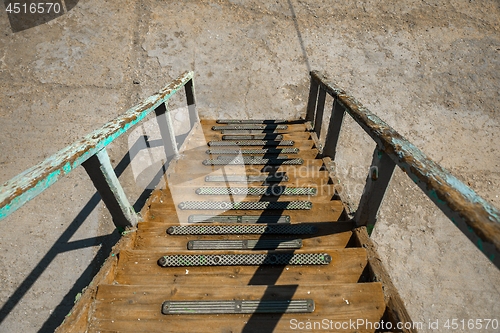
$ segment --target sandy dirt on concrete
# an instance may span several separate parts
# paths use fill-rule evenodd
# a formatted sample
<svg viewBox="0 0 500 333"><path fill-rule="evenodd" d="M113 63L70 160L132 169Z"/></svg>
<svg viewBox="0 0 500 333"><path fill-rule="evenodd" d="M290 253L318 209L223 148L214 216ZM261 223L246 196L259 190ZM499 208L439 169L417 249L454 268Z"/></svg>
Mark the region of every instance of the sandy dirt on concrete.
<svg viewBox="0 0 500 333"><path fill-rule="evenodd" d="M43 25L13 34L5 11L0 17L0 182L4 182L101 125L153 93L185 70L194 70L198 109L203 118L297 118L305 114L310 70L321 70L436 161L499 208L500 120L500 2L493 0L453 0L347 1L291 0L269 1L108 1L82 0L68 13ZM117 237L106 211L81 167L2 222L3 231L0 241L0 332L51 332L62 320L80 291L87 285ZM447 330L444 325L448 319L500 319L500 272L478 251L402 172L396 170L372 237L382 258L414 321L424 323L420 332L499 332L495 328ZM356 209L375 144L349 119L345 120L337 159L339 176L343 179L351 207ZM119 176L132 203L136 201L142 190L128 165ZM112 144L109 150L114 165L118 165L129 147L126 136ZM439 329L428 328L438 320Z"/></svg>

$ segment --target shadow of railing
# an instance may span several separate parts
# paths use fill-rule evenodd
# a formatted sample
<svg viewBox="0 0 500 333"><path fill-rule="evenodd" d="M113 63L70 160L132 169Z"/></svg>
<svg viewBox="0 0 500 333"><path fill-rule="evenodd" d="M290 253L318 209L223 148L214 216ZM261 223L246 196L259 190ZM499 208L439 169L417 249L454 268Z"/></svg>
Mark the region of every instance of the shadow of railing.
<svg viewBox="0 0 500 333"><path fill-rule="evenodd" d="M74 305L75 296L88 286L94 276L99 270L120 237L120 232L116 228L111 234L74 241L70 240L102 200L99 193L95 192L54 244L32 270L0 309L0 324L4 321L21 300L25 297L28 292L59 254L72 251L96 246L100 246L99 250L90 263L78 278L38 331L39 333L53 331L61 324ZM141 136L137 140L116 166L114 171L119 178L137 155L145 140L147 148L158 147L163 145L161 140L148 141L148 136ZM166 169L166 165L162 165L149 184L138 197L133 205L135 211L140 211L154 188L159 184Z"/></svg>

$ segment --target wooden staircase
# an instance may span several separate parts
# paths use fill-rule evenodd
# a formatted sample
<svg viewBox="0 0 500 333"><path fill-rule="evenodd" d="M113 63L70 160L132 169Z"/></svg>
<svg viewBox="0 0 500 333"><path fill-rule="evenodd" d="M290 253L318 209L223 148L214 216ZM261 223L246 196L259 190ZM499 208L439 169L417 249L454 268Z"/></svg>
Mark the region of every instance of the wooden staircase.
<svg viewBox="0 0 500 333"><path fill-rule="evenodd" d="M85 298L58 331L85 332L287 332L298 330L337 332L376 332L375 328L387 315L382 282L371 282L367 266L369 257L373 255L356 235L355 225L345 219L344 206L333 188L337 181L329 170L328 161L318 157L318 150L306 123L302 121L255 124L230 124L204 120L194 128L182 147L180 157L171 162L165 176L165 186L153 192L142 212L143 222L125 236L89 288L95 291L85 293ZM270 206L276 209L239 209L245 204ZM231 154L241 149L244 154ZM243 178L250 182L237 182Z"/></svg>

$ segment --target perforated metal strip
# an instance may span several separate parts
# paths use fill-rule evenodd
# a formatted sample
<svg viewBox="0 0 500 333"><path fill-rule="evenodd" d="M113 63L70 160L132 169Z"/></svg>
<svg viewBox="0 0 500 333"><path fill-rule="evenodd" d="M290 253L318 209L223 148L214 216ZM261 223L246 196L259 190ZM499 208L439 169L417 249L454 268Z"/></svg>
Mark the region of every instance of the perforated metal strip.
<svg viewBox="0 0 500 333"><path fill-rule="evenodd" d="M277 155L273 157L270 159L282 160L286 160L290 158L286 155ZM231 160L235 158L233 157L223 155L215 157L218 160ZM251 159L261 159L264 157L258 156L245 156L242 158Z"/></svg>
<svg viewBox="0 0 500 333"><path fill-rule="evenodd" d="M295 141L291 140L283 140L279 141L269 140L240 140L236 141L209 141L207 145L211 146L293 146Z"/></svg>
<svg viewBox="0 0 500 333"><path fill-rule="evenodd" d="M278 130L274 128L265 128L263 129L241 130L220 130L220 133L225 134L237 135L244 134L258 134L267 133L267 134L271 133L271 134L280 132L275 132Z"/></svg>
<svg viewBox="0 0 500 333"><path fill-rule="evenodd" d="M289 177L285 175L281 176L275 175L254 175L256 176L248 175L212 175L210 176L206 176L205 179L206 182L287 182L289 179Z"/></svg>
<svg viewBox="0 0 500 333"><path fill-rule="evenodd" d="M266 235L270 234L279 235L300 235L315 234L318 230L314 225L308 224L270 224L266 225L262 224L236 225L208 225L194 225L172 226L167 229L167 234L172 235L240 235L244 234L261 235Z"/></svg>
<svg viewBox="0 0 500 333"><path fill-rule="evenodd" d="M178 207L183 210L267 210L308 210L312 208L312 203L309 201L289 201L271 202L267 201L251 202L241 202L219 201L187 201L179 203Z"/></svg>
<svg viewBox="0 0 500 333"><path fill-rule="evenodd" d="M275 130L273 129L282 130L286 130L289 126L285 125L263 124L261 125L232 125L218 126L214 126L213 125L212 130L216 131L229 130Z"/></svg>
<svg viewBox="0 0 500 333"><path fill-rule="evenodd" d="M201 187L195 190L198 195L239 195L262 196L287 196L306 195L315 196L317 193L317 189L310 187L290 187L274 185L275 186L263 187Z"/></svg>
<svg viewBox="0 0 500 333"><path fill-rule="evenodd" d="M231 119L220 119L216 121L216 122L220 124L272 124L287 123L287 121L282 119L276 120L272 120L252 119L239 120Z"/></svg>
<svg viewBox="0 0 500 333"><path fill-rule="evenodd" d="M222 140L281 140L283 139L283 135L275 134L256 134L252 135L224 135L222 136Z"/></svg>
<svg viewBox="0 0 500 333"><path fill-rule="evenodd" d="M243 314L266 313L309 313L313 312L315 308L315 302L311 299L302 299L298 300L218 300L212 301L208 300L200 301L165 301L162 305L162 314L167 315L181 315L186 314L190 315L197 314Z"/></svg>
<svg viewBox="0 0 500 333"><path fill-rule="evenodd" d="M259 157L255 157L237 157L233 159L229 158L213 159L207 159L203 161L203 165L303 165L304 160L300 158L290 159L263 158Z"/></svg>
<svg viewBox="0 0 500 333"><path fill-rule="evenodd" d="M253 149L220 149L214 148L216 149L210 149L206 150L206 154L226 154L231 155L246 154L250 154L254 155L259 154L299 154L299 148L275 148Z"/></svg>
<svg viewBox="0 0 500 333"><path fill-rule="evenodd" d="M187 249L190 250L264 250L287 249L300 249L302 246L302 239L285 240L287 239L278 240L274 239L270 240L265 240L253 239L251 240L192 240L187 243Z"/></svg>
<svg viewBox="0 0 500 333"><path fill-rule="evenodd" d="M162 257L158 260L158 264L163 267L178 267L201 266L233 266L288 265L326 265L330 263L331 259L330 255L323 253L267 253L265 254L231 254L209 255L167 255Z"/></svg>
<svg viewBox="0 0 500 333"><path fill-rule="evenodd" d="M290 223L291 220L289 215L256 215L258 216L250 215L224 215L216 216L196 214L188 216L188 222L191 223L249 223L247 224L256 223Z"/></svg>

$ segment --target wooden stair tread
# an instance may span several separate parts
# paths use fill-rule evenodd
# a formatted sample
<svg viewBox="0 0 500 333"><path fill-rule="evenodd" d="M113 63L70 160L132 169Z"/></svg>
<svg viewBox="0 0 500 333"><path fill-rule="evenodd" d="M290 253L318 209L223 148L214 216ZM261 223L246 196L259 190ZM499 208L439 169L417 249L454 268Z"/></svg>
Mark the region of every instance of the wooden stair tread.
<svg viewBox="0 0 500 333"><path fill-rule="evenodd" d="M278 140L273 138L263 139L264 140L274 140L278 141L283 140L293 140L295 141L300 140L304 141L305 140L309 140L311 137L310 132L292 132L279 134L284 138ZM223 134L218 131L214 131L210 129L209 131L204 131L205 137L208 141L219 140L223 140L222 137L226 135L231 135L232 137L243 136L247 136L252 134L247 134L243 133L239 134ZM234 141L234 139L230 140L224 140L225 141ZM275 133L271 133L271 135L275 135ZM260 138L256 140L261 140ZM261 133L264 134L266 133Z"/></svg>
<svg viewBox="0 0 500 333"><path fill-rule="evenodd" d="M254 173L268 173L285 172L296 177L315 177L320 173L324 161L317 159L304 160L303 165L278 165L274 166L270 165L204 165L199 161L181 159L172 162L169 167L168 174L177 173L199 174L202 173L209 175L213 172L223 169L227 174Z"/></svg>
<svg viewBox="0 0 500 333"><path fill-rule="evenodd" d="M261 236L257 235L169 235L165 232L172 224L139 222L135 245L136 249L156 248L161 247L168 251L186 250L187 241L192 240L221 240L236 239L240 240L245 239L302 239L304 248L316 249L316 247L345 248L353 232L349 230L353 228L351 223L332 223L328 222L324 223L315 223L314 225L318 228L318 232L312 235L265 235Z"/></svg>
<svg viewBox="0 0 500 333"><path fill-rule="evenodd" d="M220 215L268 215L274 211L252 210L232 210L228 211L212 210L177 210L173 203L163 202L153 202L150 206L149 213L146 217L148 221L158 222L163 221L168 221L171 223L177 223L180 221L187 222L189 216L193 214ZM283 211L283 214L290 215L291 221L312 222L328 222L338 220L342 213L344 208L341 201L333 200L335 201L313 203L311 210L289 210Z"/></svg>
<svg viewBox="0 0 500 333"><path fill-rule="evenodd" d="M235 287L214 286L210 289L198 286L189 287L165 286L161 288L146 286L101 285L98 289L95 304L95 310L92 314L93 320L91 328L96 331L100 330L164 332L240 332L244 331L257 332L290 332L290 319L296 319L301 321L329 319L335 321L347 321L351 318L364 318L372 322L378 322L382 317L385 307L381 284L376 282L359 284L308 284L280 286L241 286ZM314 299L315 312L300 314L277 314L254 315L247 314L191 315L161 315L161 304L167 300L211 300L242 299L249 300L272 299Z"/></svg>
<svg viewBox="0 0 500 333"><path fill-rule="evenodd" d="M265 201L297 201L326 202L330 202L335 194L335 189L334 185L325 185L318 187L314 187L316 191L317 195L287 195L283 194L278 196L264 196L250 195L228 194L213 195L209 194L197 194L196 190L201 187L204 188L208 187L213 188L217 188L223 191L228 187L226 186L212 186L212 184L206 184L201 186L186 186L182 185L178 186L171 186L170 191L175 197L175 202L190 201L233 201L237 202L242 201L246 202ZM273 189L268 186L246 186L245 184L238 186L230 186L234 188L259 188L270 191ZM296 186L278 185L281 187L293 188ZM281 190L275 188L276 192ZM303 187L313 187L311 186L300 186Z"/></svg>
<svg viewBox="0 0 500 333"><path fill-rule="evenodd" d="M232 186L239 186L247 184L249 186L264 186L262 182L236 182L232 181L226 182L209 182L205 181L206 173L201 173L197 174L169 175L168 180L170 186L182 185L183 186L228 186L229 183ZM269 183L272 184L278 184L284 186L309 186L316 185L314 186L328 185L332 177L328 171L319 171L315 173L315 177L304 177L289 175L285 175L288 177L288 181ZM217 171L209 174L213 176L229 176L233 175L256 176L263 175L268 176L268 173L262 174L263 173L247 174L239 173L231 174L223 173L221 169Z"/></svg>
<svg viewBox="0 0 500 333"><path fill-rule="evenodd" d="M307 127L305 123L293 123L291 124L275 124L278 125L287 125L288 129L278 129L271 131L274 133L284 133L303 132L307 132ZM220 131L216 131L212 130L213 125L214 126L226 126L230 124L220 124L215 121L217 120L211 120L203 119L199 121L202 126L203 130L203 131L210 134L213 133L220 133ZM241 124L244 125L252 125L250 124ZM273 126L274 125L269 125L269 127Z"/></svg>
<svg viewBox="0 0 500 333"><path fill-rule="evenodd" d="M332 262L327 265L298 265L276 266L241 266L161 267L157 264L157 260L168 252L155 250L150 251L136 250L128 250L120 252L115 279L120 284L142 284L146 282L154 284L167 284L177 277L187 275L186 280L190 281L198 275L202 279L201 283L210 288L211 283L207 276L233 283L245 285L251 283L252 279L258 278L262 283L267 282L271 284L279 283L280 284L295 283L299 280L313 282L319 280L332 281L357 282L366 264L366 251L361 248L331 249L319 248L312 250L298 250L294 253L326 252L332 257ZM176 251L176 254L194 254L193 251ZM220 251L204 251L203 254L220 253ZM245 251L224 251L224 253L241 253ZM265 251L254 251L251 253L265 253ZM238 279L233 278L238 275Z"/></svg>
<svg viewBox="0 0 500 333"><path fill-rule="evenodd" d="M205 138L203 141L196 144L192 144L187 146L183 154L189 154L189 156L198 160L202 160L208 158L213 158L219 156L236 156L233 154L210 154L206 152L210 149L214 149L221 150L219 149L232 150L238 149L245 150L250 150L263 149L259 146L242 146L238 147L226 146L208 146ZM273 147L277 149L292 148L298 148L299 152L294 154L290 153L282 153L278 154L270 153L266 153L265 156L273 157L285 155L289 158L315 159L319 152L317 148L310 148L306 149L305 147L309 147L312 145L308 143L303 147L300 147L296 145L292 146L285 146ZM242 154L242 156L250 156L252 155L261 157L265 154L259 153L261 154ZM269 148L274 148L272 147L266 147ZM306 141L311 142L313 141Z"/></svg>

